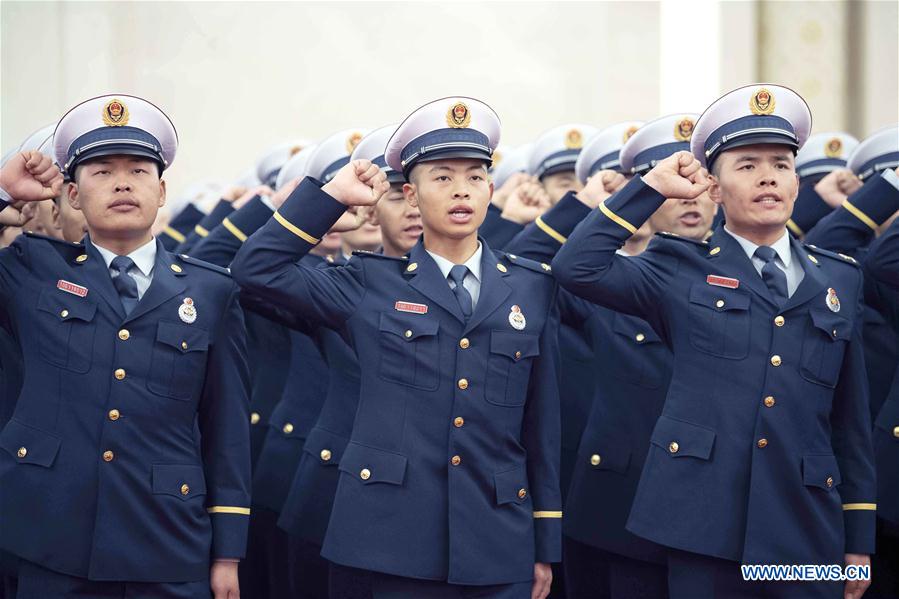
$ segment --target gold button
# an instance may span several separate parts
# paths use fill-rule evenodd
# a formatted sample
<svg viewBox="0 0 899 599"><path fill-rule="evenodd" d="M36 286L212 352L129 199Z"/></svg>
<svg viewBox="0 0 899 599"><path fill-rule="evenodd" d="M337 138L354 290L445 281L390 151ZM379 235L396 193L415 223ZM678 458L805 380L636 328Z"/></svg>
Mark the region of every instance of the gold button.
<svg viewBox="0 0 899 599"><path fill-rule="evenodd" d="M172 264L170 267L173 272L177 273L181 273L183 269L178 265L176 264Z"/></svg>
<svg viewBox="0 0 899 599"><path fill-rule="evenodd" d="M828 477L825 482L826 486L829 488L833 487L834 481L832 477Z"/></svg>
<svg viewBox="0 0 899 599"><path fill-rule="evenodd" d="M126 376L126 372L125 370L120 368L120 369L115 370L114 375L117 380L123 380Z"/></svg>
<svg viewBox="0 0 899 599"><path fill-rule="evenodd" d="M503 264L499 263L496 266L497 270L503 273L507 273L507 269Z"/></svg>
<svg viewBox="0 0 899 599"><path fill-rule="evenodd" d="M113 409L108 412L108 416L109 420L113 421L117 421L120 417L120 413L118 409Z"/></svg>
<svg viewBox="0 0 899 599"><path fill-rule="evenodd" d="M812 255L808 255L809 260L813 263L817 265L818 264L818 260Z"/></svg>
<svg viewBox="0 0 899 599"><path fill-rule="evenodd" d="M778 315L774 320L774 324L778 327L780 327L784 326L785 322L785 320L783 316Z"/></svg>
<svg viewBox="0 0 899 599"><path fill-rule="evenodd" d="M26 457L27 453L27 448L23 446L19 448L17 452L17 457L22 458Z"/></svg>
<svg viewBox="0 0 899 599"><path fill-rule="evenodd" d="M410 330L406 330L404 334L405 337L407 338L411 338L413 334L414 333Z"/></svg>
<svg viewBox="0 0 899 599"><path fill-rule="evenodd" d="M709 251L710 255L717 255L721 250L719 249L721 248L716 246Z"/></svg>
<svg viewBox="0 0 899 599"><path fill-rule="evenodd" d="M417 263L413 262L414 263L409 264L406 269L406 272L414 272L417 268L418 267Z"/></svg>
<svg viewBox="0 0 899 599"><path fill-rule="evenodd" d="M519 499L524 499L527 497L527 493L526 489L523 488L518 491L518 495Z"/></svg>
<svg viewBox="0 0 899 599"><path fill-rule="evenodd" d="M601 463L601 456L597 454L595 454L591 456L590 461L591 465L596 466L600 465Z"/></svg>
<svg viewBox="0 0 899 599"><path fill-rule="evenodd" d="M367 480L371 477L371 473L369 469L363 469L360 473L360 478L363 480Z"/></svg>
<svg viewBox="0 0 899 599"><path fill-rule="evenodd" d="M462 338L459 343L459 347L462 349L466 349L470 347L470 341L466 338Z"/></svg>
<svg viewBox="0 0 899 599"><path fill-rule="evenodd" d="M292 433L294 429L294 425L291 423L287 423L283 425L282 431L286 434L290 434Z"/></svg>
<svg viewBox="0 0 899 599"><path fill-rule="evenodd" d="M719 308L723 308L725 305L725 301L722 299L720 299L716 301L716 307Z"/></svg>
<svg viewBox="0 0 899 599"><path fill-rule="evenodd" d="M776 402L774 397L772 396L768 396L764 398L764 405L769 408L773 407L774 406Z"/></svg>
<svg viewBox="0 0 899 599"><path fill-rule="evenodd" d="M184 340L183 342L182 340L181 345L182 350L186 350L188 349L188 345Z"/></svg>
<svg viewBox="0 0 899 599"><path fill-rule="evenodd" d="M893 430L893 436L897 438L899 438L899 426L895 426Z"/></svg>
<svg viewBox="0 0 899 599"><path fill-rule="evenodd" d="M462 390L464 390L468 388L469 384L467 379L463 378L458 381L458 388Z"/></svg>
<svg viewBox="0 0 899 599"><path fill-rule="evenodd" d="M127 329L123 329L118 332L118 338L121 340L125 341L129 339L130 337L130 333Z"/></svg>
<svg viewBox="0 0 899 599"><path fill-rule="evenodd" d="M522 354L521 353L520 351L516 351L515 354L515 358L516 360L520 359Z"/></svg>
<svg viewBox="0 0 899 599"><path fill-rule="evenodd" d="M83 254L76 257L76 262L79 263L84 263L88 258L88 256Z"/></svg>
<svg viewBox="0 0 899 599"><path fill-rule="evenodd" d="M764 438L758 440L757 444L758 448L763 449L768 446L768 440Z"/></svg>
<svg viewBox="0 0 899 599"><path fill-rule="evenodd" d="M190 491L190 487L186 483L181 485L180 491L182 495L188 495Z"/></svg>
<svg viewBox="0 0 899 599"><path fill-rule="evenodd" d="M678 452L679 450L679 445L678 443L673 441L669 444L668 448L670 453L674 454Z"/></svg>
<svg viewBox="0 0 899 599"><path fill-rule="evenodd" d="M545 263L541 263L541 266L545 272L551 272L551 266Z"/></svg>
<svg viewBox="0 0 899 599"><path fill-rule="evenodd" d="M645 335L642 333L638 333L635 338L638 343L640 343L644 341L645 339Z"/></svg>
<svg viewBox="0 0 899 599"><path fill-rule="evenodd" d="M771 357L770 361L773 366L777 367L781 365L782 364L782 360L780 356L779 355L775 355Z"/></svg>
<svg viewBox="0 0 899 599"><path fill-rule="evenodd" d="M258 424L261 418L259 414L255 412L252 412L250 416L250 421L252 425Z"/></svg>
<svg viewBox="0 0 899 599"><path fill-rule="evenodd" d="M60 316L63 318L67 318L69 314L69 311L65 309L60 312Z"/></svg>
<svg viewBox="0 0 899 599"><path fill-rule="evenodd" d="M111 462L114 458L114 454L112 451L106 450L102 455L103 460L107 462Z"/></svg>
<svg viewBox="0 0 899 599"><path fill-rule="evenodd" d="M332 452L328 449L324 449L320 452L320 456L321 460L326 462L331 460L332 456Z"/></svg>
<svg viewBox="0 0 899 599"><path fill-rule="evenodd" d="M457 428L461 428L464 424L464 419L461 417L456 417L453 422L455 427Z"/></svg>
<svg viewBox="0 0 899 599"><path fill-rule="evenodd" d="M456 455L451 458L451 462L453 466L457 466L460 465L461 461L461 457L457 455Z"/></svg>

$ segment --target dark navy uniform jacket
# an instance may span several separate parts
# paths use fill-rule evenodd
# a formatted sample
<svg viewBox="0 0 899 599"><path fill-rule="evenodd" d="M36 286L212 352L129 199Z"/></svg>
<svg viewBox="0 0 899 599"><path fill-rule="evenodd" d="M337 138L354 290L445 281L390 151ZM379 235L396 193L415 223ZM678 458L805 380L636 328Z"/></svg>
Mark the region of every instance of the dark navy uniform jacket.
<svg viewBox="0 0 899 599"><path fill-rule="evenodd" d="M890 392L876 417L874 431L874 444L878 469L878 515L895 523L899 523L899 366L897 366ZM865 271L878 286L885 300L887 308L886 315L896 331L899 332L899 220L896 220L889 228L871 247L871 251L865 263Z"/></svg>
<svg viewBox="0 0 899 599"><path fill-rule="evenodd" d="M524 229L522 225L506 219L501 216L502 211L494 205L489 204L484 223L479 228L479 235L485 239L492 247L502 248Z"/></svg>
<svg viewBox="0 0 899 599"><path fill-rule="evenodd" d="M669 547L750 563L840 563L844 553L872 553L874 548L876 493L861 330L862 274L853 260L790 241L806 276L783 308L778 308L764 282L737 241L720 227L707 243L658 237L640 257L620 257L614 252L665 200L638 177L596 209L576 228L554 260L556 277L565 288L603 306L644 318L674 352L673 374L663 411L651 435L651 446L628 523L629 531ZM829 288L839 297L839 313L828 308Z"/></svg>
<svg viewBox="0 0 899 599"><path fill-rule="evenodd" d="M192 203L188 203L179 214L175 215L159 236L159 240L167 251L174 251L178 245L185 242L189 233L194 230L194 228L206 215Z"/></svg>
<svg viewBox="0 0 899 599"><path fill-rule="evenodd" d="M352 436L339 465L341 476L322 555L333 562L392 574L462 584L499 584L532 580L534 562L559 561L561 550L561 509L558 485L559 435L555 285L545 266L495 253L483 242L481 291L475 311L467 323L445 277L420 243L405 260L374 255L354 256L344 268L316 269L294 265L297 258L310 250L346 209L320 189L315 181L306 178L272 219L243 246L231 267L240 285L276 305L337 329L345 326L361 363L360 401ZM509 318L515 305L524 318ZM510 323L526 324L520 331Z"/></svg>
<svg viewBox="0 0 899 599"><path fill-rule="evenodd" d="M190 254L196 244L201 240L207 237L211 231L220 225L234 210L233 205L229 201L222 199L216 205L211 212L203 217L185 237L185 241L181 243L176 247L175 252L181 254Z"/></svg>
<svg viewBox="0 0 899 599"><path fill-rule="evenodd" d="M249 468L247 384L243 322L236 286L225 271L212 265L167 253L159 242L152 283L133 312L127 318L103 258L90 243L71 243L24 235L0 254L0 287L3 309L17 329L25 364L25 379L15 412L0 434L0 545L23 558L59 572L90 579L165 582L200 580L208 576L211 558L241 558L244 553L249 510ZM189 325L178 316L185 298L192 298L197 320Z"/></svg>
<svg viewBox="0 0 899 599"><path fill-rule="evenodd" d="M563 436L567 419L577 422L577 435L572 439L563 439L563 459L566 459L566 440L575 447L570 457L572 474L564 506L563 533L577 541L621 555L647 561L663 562L666 558L666 549L626 530L626 523L650 444L650 435L662 409L671 375L672 354L649 324L642 319L593 304L560 289L559 301L561 320L571 331L582 331L590 346L590 375L586 382L602 381L595 386L584 384L592 394L589 401L576 403L582 409L572 416L562 405ZM591 210L569 192L554 206L515 238L507 249L525 257L550 262L576 226Z"/></svg>

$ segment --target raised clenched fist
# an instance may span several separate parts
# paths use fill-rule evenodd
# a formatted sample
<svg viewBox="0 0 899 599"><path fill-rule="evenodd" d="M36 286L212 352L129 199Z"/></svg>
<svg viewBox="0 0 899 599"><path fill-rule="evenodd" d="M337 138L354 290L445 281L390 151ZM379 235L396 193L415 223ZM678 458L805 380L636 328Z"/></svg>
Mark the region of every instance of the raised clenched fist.
<svg viewBox="0 0 899 599"><path fill-rule="evenodd" d="M583 189L576 194L576 197L583 203L591 208L595 208L604 201L627 184L627 180L624 175L612 170L604 170L596 173L589 178Z"/></svg>
<svg viewBox="0 0 899 599"><path fill-rule="evenodd" d="M690 152L681 151L675 153L659 162L647 173L641 177L644 182L666 198L692 199L697 197L707 190L710 183L705 170L697 159Z"/></svg>
<svg viewBox="0 0 899 599"><path fill-rule="evenodd" d="M63 179L61 172L48 156L35 151L17 153L8 160L0 170L0 186L17 201L24 202L40 201L52 199L58 196L62 189Z"/></svg>
<svg viewBox="0 0 899 599"><path fill-rule="evenodd" d="M388 191L390 187L385 175L378 166L367 160L359 159L350 162L339 170L332 180L321 189L346 206L370 206L376 204L381 197Z"/></svg>

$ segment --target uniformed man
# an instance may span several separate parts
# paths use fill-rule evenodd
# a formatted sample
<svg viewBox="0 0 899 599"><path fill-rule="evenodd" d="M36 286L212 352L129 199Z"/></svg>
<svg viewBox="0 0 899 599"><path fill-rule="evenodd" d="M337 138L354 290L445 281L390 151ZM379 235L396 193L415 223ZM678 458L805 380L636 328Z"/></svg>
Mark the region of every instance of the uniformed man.
<svg viewBox="0 0 899 599"><path fill-rule="evenodd" d="M380 167L362 159L344 166L327 185L306 178L269 222L241 248L231 268L244 288L281 307L333 327L347 327L357 355L378 357L362 361L360 401L352 436L339 465L341 476L322 555L335 563L371 571L374 597L459 597L465 595L545 598L550 586L550 562L559 560L561 513L557 471L559 426L556 378L555 289L547 266L497 253L476 237L492 193L486 170L499 137L499 119L489 107L473 98L451 97L428 103L407 118L392 137L385 157L388 165L406 175L405 198L422 212L423 238L403 260L374 254L357 255L343 268L320 270L294 265L350 206L373 205L390 187Z"/></svg>
<svg viewBox="0 0 899 599"><path fill-rule="evenodd" d="M185 201L181 209L174 214L160 232L159 238L164 247L168 251L174 251L177 246L185 242L187 237L194 228L206 215L193 201Z"/></svg>
<svg viewBox="0 0 899 599"><path fill-rule="evenodd" d="M847 160L858 144L858 140L849 134L841 132L823 132L811 136L796 157L796 170L800 184L799 192L791 218L787 223L788 229L800 239L815 226L819 220L827 215L860 187L862 182L846 167Z"/></svg>
<svg viewBox="0 0 899 599"><path fill-rule="evenodd" d="M578 191L584 186L575 174L576 161L585 141L598 133L598 129L589 125L578 123L570 123L555 127L544 133L534 142L533 149L528 162L528 173L540 181L548 193L551 203L555 204L569 191Z"/></svg>
<svg viewBox="0 0 899 599"><path fill-rule="evenodd" d="M243 557L249 508L249 462L244 335L237 288L224 269L167 253L150 229L166 193L161 173L173 161L178 140L172 123L159 108L136 96L118 95L93 98L74 107L60 120L55 133L56 158L70 176L67 200L84 213L90 233L81 244L28 235L0 254L0 286L5 312L17 329L25 366L25 379L14 414L0 435L0 546L20 556L18 598L51 599L75 597L192 598L237 598L237 560ZM0 172L4 200L40 201L56 196L62 179L48 157L34 153L17 155Z"/></svg>
<svg viewBox="0 0 899 599"><path fill-rule="evenodd" d="M502 216L507 199L524 184L536 181L527 172L528 163L534 144L528 143L506 152L502 164L494 168L490 175L495 190L484 221L479 230L479 235L485 239L491 246L499 248L503 247L516 235L523 229L522 223Z"/></svg>
<svg viewBox="0 0 899 599"><path fill-rule="evenodd" d="M836 597L843 593L843 582L746 582L738 564L869 564L874 543L875 485L861 333L861 272L852 260L792 241L785 227L798 191L793 154L807 139L812 120L807 105L795 92L778 85L756 84L732 91L711 105L695 125L691 140L692 153L675 153L600 205L572 234L555 259L555 275L565 288L599 304L645 318L674 352L673 376L663 410L651 436L651 445L627 526L630 532L669 547L669 590L671 597L805 596ZM615 249L669 197L696 197L706 191L727 210L727 222L705 243L678 238L660 239L638 258L617 257ZM855 580L845 583L846 597L858 598L869 583Z"/></svg>

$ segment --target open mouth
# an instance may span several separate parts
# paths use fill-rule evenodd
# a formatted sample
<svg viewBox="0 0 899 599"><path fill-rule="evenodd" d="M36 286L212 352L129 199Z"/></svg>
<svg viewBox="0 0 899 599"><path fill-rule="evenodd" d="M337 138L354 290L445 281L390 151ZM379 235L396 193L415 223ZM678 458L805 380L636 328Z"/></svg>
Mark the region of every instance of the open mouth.
<svg viewBox="0 0 899 599"><path fill-rule="evenodd" d="M473 218L474 211L470 206L463 204L458 204L451 207L449 211L450 218L452 222L460 224L468 223Z"/></svg>
<svg viewBox="0 0 899 599"><path fill-rule="evenodd" d="M679 219L681 223L687 226L697 226L702 223L702 217L700 213L695 211L690 211L681 215Z"/></svg>
<svg viewBox="0 0 899 599"><path fill-rule="evenodd" d="M774 206L783 202L776 194L768 193L757 195L753 200L753 203L758 204L765 206Z"/></svg>
<svg viewBox="0 0 899 599"><path fill-rule="evenodd" d="M403 229L403 233L407 234L411 236L419 236L423 231L422 226L418 224L414 225L411 225Z"/></svg>

